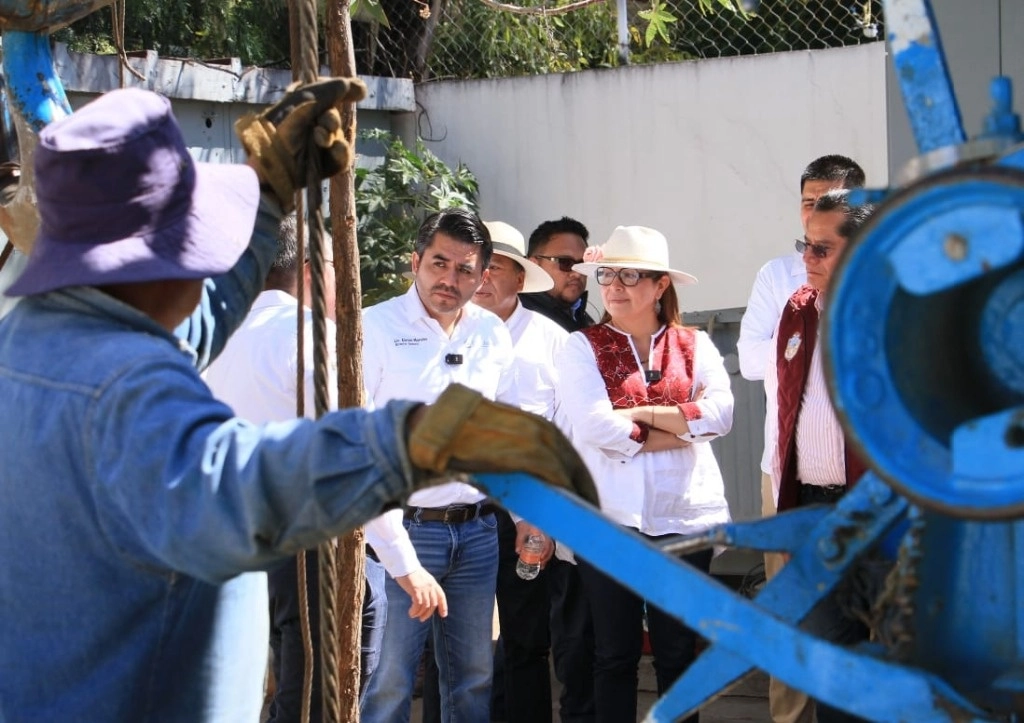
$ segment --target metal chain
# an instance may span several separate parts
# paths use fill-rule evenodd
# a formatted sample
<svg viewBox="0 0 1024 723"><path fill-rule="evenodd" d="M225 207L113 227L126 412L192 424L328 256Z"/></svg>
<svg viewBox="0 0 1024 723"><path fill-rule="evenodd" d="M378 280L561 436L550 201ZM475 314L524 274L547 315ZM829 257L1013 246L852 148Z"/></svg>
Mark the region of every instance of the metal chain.
<svg viewBox="0 0 1024 723"><path fill-rule="evenodd" d="M872 611L871 628L877 639L886 649L890 658L897 660L907 660L914 637L913 624L916 592L919 586L918 567L923 555L921 544L925 523L919 509L911 505L909 513L909 527L901 543L896 566L886 580L885 586Z"/></svg>

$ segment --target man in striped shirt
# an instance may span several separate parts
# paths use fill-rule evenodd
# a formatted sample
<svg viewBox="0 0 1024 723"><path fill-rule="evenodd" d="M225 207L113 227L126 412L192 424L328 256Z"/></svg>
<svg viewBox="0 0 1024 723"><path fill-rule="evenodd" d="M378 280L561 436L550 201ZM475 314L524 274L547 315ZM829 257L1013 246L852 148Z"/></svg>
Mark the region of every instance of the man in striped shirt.
<svg viewBox="0 0 1024 723"><path fill-rule="evenodd" d="M797 243L807 270L807 283L796 290L785 306L770 345L765 380L766 392L777 401L778 416L773 438L766 441L772 448L772 480L778 503L778 512L811 504L833 504L863 473L865 468L848 447L829 395L823 370L821 346L819 342L819 320L832 276L850 238L864 223L872 211L870 206L851 207L847 202L847 190L833 190L819 197L807 222L805 238ZM801 625L804 629L832 642L848 645L867 639L869 632L861 622L853 618L833 593L820 602ZM860 720L818 702L817 715L819 723Z"/></svg>

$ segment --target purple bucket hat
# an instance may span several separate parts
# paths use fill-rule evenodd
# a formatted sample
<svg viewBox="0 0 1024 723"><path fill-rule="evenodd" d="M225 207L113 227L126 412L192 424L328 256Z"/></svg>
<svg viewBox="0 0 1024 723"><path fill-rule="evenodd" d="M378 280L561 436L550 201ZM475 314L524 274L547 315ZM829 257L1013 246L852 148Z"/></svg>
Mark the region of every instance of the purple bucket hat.
<svg viewBox="0 0 1024 723"><path fill-rule="evenodd" d="M36 191L41 227L24 272L6 292L8 296L32 295L70 286L201 278L226 272L235 264L250 241L259 199L258 180L252 168L243 165L195 163L188 152L168 100L155 93L138 89L113 90L42 130L35 156Z"/></svg>

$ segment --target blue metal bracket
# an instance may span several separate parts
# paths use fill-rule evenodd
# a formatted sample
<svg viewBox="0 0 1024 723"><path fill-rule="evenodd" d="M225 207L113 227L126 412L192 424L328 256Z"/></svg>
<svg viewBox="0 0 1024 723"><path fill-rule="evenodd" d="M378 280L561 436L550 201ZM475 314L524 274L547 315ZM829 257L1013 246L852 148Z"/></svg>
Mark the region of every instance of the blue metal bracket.
<svg viewBox="0 0 1024 723"><path fill-rule="evenodd" d="M589 505L524 475L480 474L475 478L494 498L574 549L577 553L647 599L652 604L683 621L712 644L695 665L697 674L685 676L687 690L675 685L665 703L657 705L649 721L670 721L716 696L722 687L755 666L805 690L813 696L857 714L879 720L896 718L922 720L985 719L982 713L936 677L835 646L792 627L834 585L848 565L901 517L907 503L872 475L866 476L833 513L822 518L805 544L796 550L789 565L752 601L743 598L679 560L668 556L641 537L614 524ZM699 663L707 658L715 663L713 672ZM868 697L859 693L868 688L876 693ZM831 674L822 674L825 661Z"/></svg>
<svg viewBox="0 0 1024 723"><path fill-rule="evenodd" d="M831 506L815 505L788 511L783 514L743 523L730 523L713 528L704 533L690 536L664 544L659 548L664 552L678 556L717 546L765 551L777 551L792 552L807 540L814 529L832 510Z"/></svg>
<svg viewBox="0 0 1024 723"><path fill-rule="evenodd" d="M910 122L919 149L922 154L944 147L962 144L966 139L930 3L925 0L888 0L884 5L887 37Z"/></svg>

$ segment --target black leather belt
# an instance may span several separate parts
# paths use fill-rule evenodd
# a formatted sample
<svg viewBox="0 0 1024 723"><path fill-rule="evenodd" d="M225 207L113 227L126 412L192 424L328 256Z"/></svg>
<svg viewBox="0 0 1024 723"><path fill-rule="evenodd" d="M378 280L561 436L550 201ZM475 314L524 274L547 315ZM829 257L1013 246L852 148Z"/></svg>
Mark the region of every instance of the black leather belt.
<svg viewBox="0 0 1024 723"><path fill-rule="evenodd" d="M437 508L411 507L404 508L404 518L423 522L442 522L448 524L458 524L474 520L480 517L497 512L500 508L495 504L486 502L479 504L460 504Z"/></svg>
<svg viewBox="0 0 1024 723"><path fill-rule="evenodd" d="M800 483L799 498L800 504L831 503L837 501L844 495L847 490L846 485L835 485L823 486Z"/></svg>

